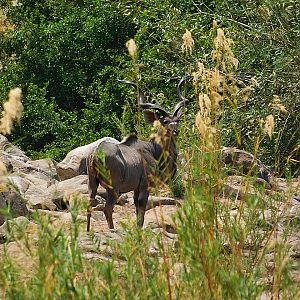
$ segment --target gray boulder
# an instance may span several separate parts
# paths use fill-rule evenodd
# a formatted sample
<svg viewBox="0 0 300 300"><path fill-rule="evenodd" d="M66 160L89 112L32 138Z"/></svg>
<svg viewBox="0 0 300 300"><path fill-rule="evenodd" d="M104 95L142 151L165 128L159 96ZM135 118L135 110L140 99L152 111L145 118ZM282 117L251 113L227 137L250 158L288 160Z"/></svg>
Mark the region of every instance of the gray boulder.
<svg viewBox="0 0 300 300"><path fill-rule="evenodd" d="M37 209L56 210L56 205L53 203L52 196L47 187L39 185L30 185L25 194L25 197L27 201L27 205L31 208Z"/></svg>
<svg viewBox="0 0 300 300"><path fill-rule="evenodd" d="M11 239L16 238L14 239L22 238L22 234L29 223L29 220L25 217L23 215L12 220L5 221L0 227L0 244L5 242L6 240L7 242L7 236L9 235Z"/></svg>
<svg viewBox="0 0 300 300"><path fill-rule="evenodd" d="M55 163L52 159L51 159L45 158L47 159L33 160L27 161L25 168L18 170L21 172L26 174L30 174L33 177L39 178L49 182L49 186L51 182L57 179L58 179Z"/></svg>
<svg viewBox="0 0 300 300"><path fill-rule="evenodd" d="M26 162L30 160L29 157L26 156L24 152L9 142L6 137L0 134L0 158L1 160L4 164L8 172L13 172L14 168L23 166Z"/></svg>
<svg viewBox="0 0 300 300"><path fill-rule="evenodd" d="M56 169L55 162L50 159L31 160L30 158L26 156L24 152L19 149L8 141L7 138L0 134L0 159L6 167L8 173L15 173L16 175L25 174L30 174L35 177L46 180L52 180L57 178L57 174Z"/></svg>
<svg viewBox="0 0 300 300"><path fill-rule="evenodd" d="M79 175L72 178L57 182L49 187L48 190L51 195L52 201L60 208L66 208L69 203L67 203L67 198L73 194L85 199L89 199L88 192L88 179L87 175ZM97 195L103 198L106 197L106 191L100 184L97 191Z"/></svg>
<svg viewBox="0 0 300 300"><path fill-rule="evenodd" d="M25 193L31 184L30 180L25 176L27 175L22 176L21 174L19 175L15 174L11 174L6 176L1 180L4 180L5 184L10 187L14 189L21 195L24 197Z"/></svg>
<svg viewBox="0 0 300 300"><path fill-rule="evenodd" d="M3 152L14 157L21 159L24 161L30 160L29 157L26 156L24 152L17 147L10 143L6 137L0 134L0 157Z"/></svg>
<svg viewBox="0 0 300 300"><path fill-rule="evenodd" d="M9 175L5 177L6 179L6 185L19 194L25 201L28 207L32 208L36 208L54 210L56 209L56 205L52 202L52 194L48 191L48 187L51 185L51 181L40 178L42 173L37 173L33 172L32 174L19 173L18 175L14 174Z"/></svg>
<svg viewBox="0 0 300 300"><path fill-rule="evenodd" d="M86 160L88 156L102 141L107 140L113 143L120 143L116 139L109 137L104 137L94 142L74 149L67 154L63 161L62 161L56 165L57 172L60 180L65 180L83 174L87 174L86 167L87 167Z"/></svg>
<svg viewBox="0 0 300 300"><path fill-rule="evenodd" d="M0 209L6 209L10 206L11 215L12 217L25 216L29 216L30 214L26 205L26 200L15 188L8 185L7 184L5 191L2 191L0 195ZM0 210L0 225L4 224L5 219L4 215L3 215Z"/></svg>
<svg viewBox="0 0 300 300"><path fill-rule="evenodd" d="M0 135L0 159L4 164L8 172L8 175L2 177L0 182L4 185L4 190L0 196L1 199L0 208L4 208L11 207L11 212L13 217L20 216L28 216L28 207L33 208L56 209L56 207L47 191L48 186L49 186L56 181L57 175L55 164L51 159L32 160L24 154L25 153L9 142L6 137ZM0 217L0 223L1 225L4 221L3 213Z"/></svg>
<svg viewBox="0 0 300 300"><path fill-rule="evenodd" d="M258 159L254 157L254 155L250 153L236 148L228 147L223 147L221 151L221 157L227 171L228 175L247 175L256 176L263 179L268 182L270 182L271 175L271 171Z"/></svg>
<svg viewBox="0 0 300 300"><path fill-rule="evenodd" d="M10 172L18 175L23 174L27 174L38 179L40 179L51 182L52 181L58 179L56 169L54 162L50 159L42 159L40 160L29 160L25 162L24 161L10 160L9 159L10 164L10 168L7 170ZM5 164L6 164L8 157L1 157Z"/></svg>

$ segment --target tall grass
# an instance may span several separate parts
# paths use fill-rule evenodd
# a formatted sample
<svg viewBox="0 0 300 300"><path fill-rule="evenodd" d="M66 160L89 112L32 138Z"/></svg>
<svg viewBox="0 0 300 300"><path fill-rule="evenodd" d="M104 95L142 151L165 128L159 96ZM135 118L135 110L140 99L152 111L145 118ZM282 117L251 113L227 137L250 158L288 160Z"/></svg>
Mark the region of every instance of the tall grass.
<svg viewBox="0 0 300 300"><path fill-rule="evenodd" d="M88 236L78 220L78 216L83 209L76 200L71 210L72 220L68 231L65 227L53 228L50 219L36 212L32 217L36 226L31 234L26 226L7 226L8 236L16 242L25 254L31 265L30 272L14 263L9 251L10 243L5 243L0 261L0 288L2 297L8 299L259 299L264 293L271 299L297 299L299 295L296 284L292 279L292 266L289 253L290 249L288 242L289 235L298 228L298 224L286 223L279 237L279 229L282 215L286 210L291 199L280 195L268 196L261 187L255 185L255 178L245 175L242 186L243 190L241 198L225 195L225 181L226 177L221 168L220 151L222 140L220 133L222 125L222 109L229 104L236 110L236 102L243 98L249 89L240 91L234 83L232 75L238 64L230 48L233 42L226 38L223 31L214 24L214 36L213 67L207 69L200 62L193 75L195 94L199 102L199 110L195 119L195 130L182 133L192 141L184 151L186 164L181 171L184 176L184 204L178 210L173 219L177 237L172 243L167 239L165 229L154 232L149 228L140 229L130 222L122 225L122 241L109 241L110 256L104 256L99 243L92 233ZM93 251L99 254L99 259L87 259L80 241L84 238L93 243ZM193 43L186 40L182 50L192 51ZM191 38L190 32L184 38Z"/></svg>

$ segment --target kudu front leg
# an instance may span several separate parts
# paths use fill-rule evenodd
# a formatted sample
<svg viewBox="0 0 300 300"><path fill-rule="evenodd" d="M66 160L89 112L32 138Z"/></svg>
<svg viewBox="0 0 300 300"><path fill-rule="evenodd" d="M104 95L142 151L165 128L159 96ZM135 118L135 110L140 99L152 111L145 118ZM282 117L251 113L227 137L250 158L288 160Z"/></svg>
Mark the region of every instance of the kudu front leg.
<svg viewBox="0 0 300 300"><path fill-rule="evenodd" d="M113 218L112 219L113 209L118 197L118 193L111 189L107 189L107 198L106 203L104 208L104 212L108 225L108 226L110 229L114 229Z"/></svg>
<svg viewBox="0 0 300 300"><path fill-rule="evenodd" d="M146 189L145 191L137 192L135 190L134 195L134 203L136 208L137 224L138 227L143 227L144 222L144 218L147 204L149 195L149 193Z"/></svg>
<svg viewBox="0 0 300 300"><path fill-rule="evenodd" d="M94 195L90 196L90 198L87 209L87 232L91 231L90 230L90 224L92 208L94 206L98 203L96 199L95 198L97 190L97 188L94 194L93 192Z"/></svg>

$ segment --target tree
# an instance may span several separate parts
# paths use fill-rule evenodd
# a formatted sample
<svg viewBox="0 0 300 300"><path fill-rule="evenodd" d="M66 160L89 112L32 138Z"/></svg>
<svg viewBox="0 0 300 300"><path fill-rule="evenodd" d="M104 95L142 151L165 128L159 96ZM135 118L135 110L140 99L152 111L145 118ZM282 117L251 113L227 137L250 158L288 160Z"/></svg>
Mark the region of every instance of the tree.
<svg viewBox="0 0 300 300"><path fill-rule="evenodd" d="M87 4L82 1L52 1L23 1L19 6L6 5L6 13L10 23L14 25L13 29L1 33L2 58L7 62L1 75L2 80L7 82L0 87L3 96L11 86L18 85L23 89L25 113L21 127L16 130L13 137L23 149L33 151L44 151L54 146L52 153L58 158L67 152L61 145L71 148L80 144L89 142L106 134L118 135L112 122L107 122L107 116L120 116L122 112L122 98L115 82L117 77L121 77L126 61L125 43L135 32L134 26L126 16L118 9L117 2L92 1ZM114 101L118 96L120 102Z"/></svg>

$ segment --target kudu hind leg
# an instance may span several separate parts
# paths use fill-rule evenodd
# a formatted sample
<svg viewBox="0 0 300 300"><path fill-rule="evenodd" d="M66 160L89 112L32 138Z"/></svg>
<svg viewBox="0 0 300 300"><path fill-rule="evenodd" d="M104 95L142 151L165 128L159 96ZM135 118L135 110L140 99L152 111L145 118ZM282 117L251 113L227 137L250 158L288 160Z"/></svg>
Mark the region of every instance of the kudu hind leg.
<svg viewBox="0 0 300 300"><path fill-rule="evenodd" d="M88 188L89 196L90 200L87 209L87 232L91 231L90 230L90 223L91 217L92 205L95 201L95 198L97 193L97 189L99 185L99 180L96 176L96 175L89 172L88 177Z"/></svg>
<svg viewBox="0 0 300 300"><path fill-rule="evenodd" d="M104 208L104 212L108 225L108 226L110 229L114 229L113 218L112 219L113 209L115 204L118 197L118 193L111 189L107 189L107 198L106 203Z"/></svg>
<svg viewBox="0 0 300 300"><path fill-rule="evenodd" d="M144 222L144 218L147 204L148 201L149 193L150 192L146 191L137 192L135 190L134 195L134 203L136 208L137 224L138 227L143 227Z"/></svg>

